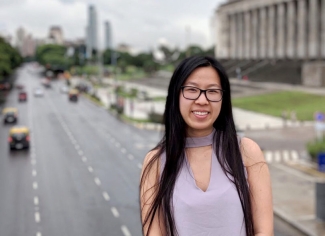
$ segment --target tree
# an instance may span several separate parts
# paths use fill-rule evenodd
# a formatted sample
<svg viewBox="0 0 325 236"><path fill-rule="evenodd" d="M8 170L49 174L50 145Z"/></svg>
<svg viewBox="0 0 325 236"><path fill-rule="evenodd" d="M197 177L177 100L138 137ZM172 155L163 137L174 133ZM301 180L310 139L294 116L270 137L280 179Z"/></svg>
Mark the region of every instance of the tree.
<svg viewBox="0 0 325 236"><path fill-rule="evenodd" d="M18 51L14 48L2 38L0 36L0 82L5 79L5 77L9 76L14 70L16 68L22 63L22 58Z"/></svg>
<svg viewBox="0 0 325 236"><path fill-rule="evenodd" d="M73 62L72 58L68 58L66 55L67 48L66 47L61 45L48 44L46 45L42 45L37 48L36 53L36 59L39 63L43 65L47 65L51 68L60 68L65 69L71 66L72 66Z"/></svg>

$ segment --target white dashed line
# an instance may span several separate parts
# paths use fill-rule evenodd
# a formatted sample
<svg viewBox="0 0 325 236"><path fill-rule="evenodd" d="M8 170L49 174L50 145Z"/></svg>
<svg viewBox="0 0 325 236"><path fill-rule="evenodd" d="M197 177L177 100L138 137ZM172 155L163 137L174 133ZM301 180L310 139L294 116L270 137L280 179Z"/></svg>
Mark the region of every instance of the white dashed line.
<svg viewBox="0 0 325 236"><path fill-rule="evenodd" d="M79 145L75 145L75 149L79 150L80 149Z"/></svg>
<svg viewBox="0 0 325 236"><path fill-rule="evenodd" d="M38 189L38 185L37 182L33 182L33 189Z"/></svg>
<svg viewBox="0 0 325 236"><path fill-rule="evenodd" d="M78 153L81 157L83 155L83 151L79 150L81 151L78 151Z"/></svg>
<svg viewBox="0 0 325 236"><path fill-rule="evenodd" d="M268 151L266 151L265 154L265 158L267 163L270 163L272 160L272 152Z"/></svg>
<svg viewBox="0 0 325 236"><path fill-rule="evenodd" d="M143 164L139 163L137 164L138 168L142 169L142 165Z"/></svg>
<svg viewBox="0 0 325 236"><path fill-rule="evenodd" d="M289 159L289 152L286 150L284 150L282 154L283 154L283 159L284 161L288 161Z"/></svg>
<svg viewBox="0 0 325 236"><path fill-rule="evenodd" d="M291 152L291 156L293 160L297 160L299 158L298 155L297 151L293 150Z"/></svg>
<svg viewBox="0 0 325 236"><path fill-rule="evenodd" d="M114 217L118 218L119 217L119 213L115 207L112 207L111 209L112 213L114 216Z"/></svg>
<svg viewBox="0 0 325 236"><path fill-rule="evenodd" d="M34 205L39 205L39 201L38 197L34 197Z"/></svg>
<svg viewBox="0 0 325 236"><path fill-rule="evenodd" d="M35 222L39 223L40 221L40 213L39 212L35 212Z"/></svg>
<svg viewBox="0 0 325 236"><path fill-rule="evenodd" d="M37 174L36 170L33 170L32 172L32 176L34 176L34 178Z"/></svg>
<svg viewBox="0 0 325 236"><path fill-rule="evenodd" d="M36 160L34 159L32 159L31 162L32 165L35 165L36 164Z"/></svg>
<svg viewBox="0 0 325 236"><path fill-rule="evenodd" d="M37 231L36 236L42 236L42 235L39 231L38 233Z"/></svg>
<svg viewBox="0 0 325 236"><path fill-rule="evenodd" d="M94 171L92 167L89 166L88 169L89 172L92 173Z"/></svg>
<svg viewBox="0 0 325 236"><path fill-rule="evenodd" d="M121 151L122 153L126 153L126 149L122 148Z"/></svg>
<svg viewBox="0 0 325 236"><path fill-rule="evenodd" d="M131 234L125 225L122 225L121 227L122 233L123 231L124 236L131 236Z"/></svg>
<svg viewBox="0 0 325 236"><path fill-rule="evenodd" d="M120 147L120 143L116 142L115 145L116 147Z"/></svg>
<svg viewBox="0 0 325 236"><path fill-rule="evenodd" d="M96 177L94 180L96 184L96 185L100 186L101 185L101 181Z"/></svg>
<svg viewBox="0 0 325 236"><path fill-rule="evenodd" d="M133 155L129 154L128 157L131 161L132 160L134 159Z"/></svg>
<svg viewBox="0 0 325 236"><path fill-rule="evenodd" d="M274 158L276 162L280 162L281 160L281 156L279 151L275 151L274 154Z"/></svg>
<svg viewBox="0 0 325 236"><path fill-rule="evenodd" d="M103 192L103 196L106 201L109 201L110 199L110 198L107 192Z"/></svg>
<svg viewBox="0 0 325 236"><path fill-rule="evenodd" d="M84 156L82 159L83 162L86 162L87 160L86 156L85 158Z"/></svg>

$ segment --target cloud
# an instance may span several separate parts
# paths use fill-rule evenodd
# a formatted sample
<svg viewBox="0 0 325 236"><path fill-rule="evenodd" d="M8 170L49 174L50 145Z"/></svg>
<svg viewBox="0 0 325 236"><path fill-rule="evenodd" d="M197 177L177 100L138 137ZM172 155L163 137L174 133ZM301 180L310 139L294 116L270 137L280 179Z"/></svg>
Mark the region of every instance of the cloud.
<svg viewBox="0 0 325 236"><path fill-rule="evenodd" d="M90 4L94 4L98 14L98 25L100 45L103 45L104 31L104 21L109 20L111 24L113 36L113 44L116 45L122 42L144 50L155 46L160 38L166 38L171 44L182 47L189 43L197 44L206 47L211 45L210 20L217 6L223 0L207 0L203 2L192 0L163 0L98 0L94 1L80 0L0 0L0 31L14 35L18 27L22 26L36 37L43 38L48 35L49 28L53 25L61 26L66 39L72 39L81 38L85 36L85 28L87 24L87 9ZM184 29L190 25L190 33Z"/></svg>

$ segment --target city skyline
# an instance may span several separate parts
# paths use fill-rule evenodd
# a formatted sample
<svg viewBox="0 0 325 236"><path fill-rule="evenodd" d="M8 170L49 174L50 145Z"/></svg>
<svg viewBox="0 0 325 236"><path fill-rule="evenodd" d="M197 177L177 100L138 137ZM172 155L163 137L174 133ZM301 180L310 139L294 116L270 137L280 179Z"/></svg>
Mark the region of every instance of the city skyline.
<svg viewBox="0 0 325 236"><path fill-rule="evenodd" d="M87 14L88 6L92 4L96 7L98 16L98 23L97 21L99 45L102 50L105 46L105 37L104 22L107 21L111 22L113 46L124 43L143 51L155 47L161 40L166 41L172 46L177 46L181 48L186 47L189 43L198 45L205 48L212 46L214 41L212 35L212 22L213 14L216 9L225 0L209 0L203 5L194 1L190 4L186 1L180 1L176 3L169 1L160 2L148 0L137 3L127 0L116 2L96 1L96 5L89 1L78 0L50 0L45 2L38 0L18 0L11 2L0 2L0 34L10 35L15 37L15 33L18 28L22 27L36 38L43 38L47 37L49 28L53 25L60 25L66 40L76 40L81 38L85 38L85 28L87 24ZM191 30L191 36L186 30L189 26Z"/></svg>

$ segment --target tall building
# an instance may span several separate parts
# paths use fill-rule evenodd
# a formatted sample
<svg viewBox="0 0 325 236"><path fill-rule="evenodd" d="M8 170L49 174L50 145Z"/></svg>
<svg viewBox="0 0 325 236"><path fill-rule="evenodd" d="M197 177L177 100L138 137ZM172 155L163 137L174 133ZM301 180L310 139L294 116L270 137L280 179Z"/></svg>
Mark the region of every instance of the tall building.
<svg viewBox="0 0 325 236"><path fill-rule="evenodd" d="M273 81L276 79L286 82L315 86L325 86L325 0L265 0L261 1L251 0L229 0L217 8L215 16L217 28L216 36L215 55L222 60L228 60L227 65L230 64L228 73L232 73L237 67L241 67L250 79L266 80Z"/></svg>
<svg viewBox="0 0 325 236"><path fill-rule="evenodd" d="M107 21L104 23L105 31L105 49L112 49L112 36L111 25L109 21Z"/></svg>
<svg viewBox="0 0 325 236"><path fill-rule="evenodd" d="M87 58L91 58L93 49L94 50L97 50L98 48L98 42L97 19L97 13L95 7L92 5L90 5L88 9L88 24L86 28L86 38Z"/></svg>
<svg viewBox="0 0 325 236"><path fill-rule="evenodd" d="M26 33L26 32L24 28L21 27L17 29L16 34L16 46L20 52L22 52L22 48L23 46L24 40L27 34Z"/></svg>
<svg viewBox="0 0 325 236"><path fill-rule="evenodd" d="M61 27L57 26L52 26L50 29L48 37L51 43L56 44L62 45L64 41L63 34Z"/></svg>

